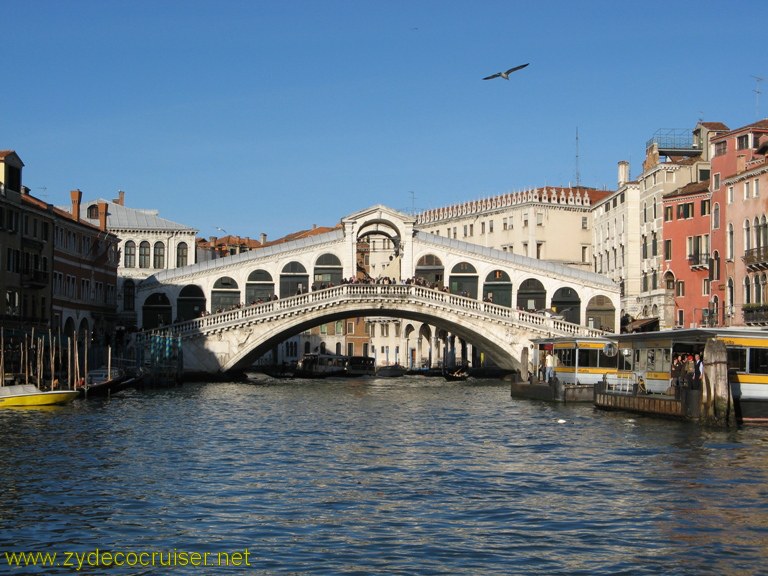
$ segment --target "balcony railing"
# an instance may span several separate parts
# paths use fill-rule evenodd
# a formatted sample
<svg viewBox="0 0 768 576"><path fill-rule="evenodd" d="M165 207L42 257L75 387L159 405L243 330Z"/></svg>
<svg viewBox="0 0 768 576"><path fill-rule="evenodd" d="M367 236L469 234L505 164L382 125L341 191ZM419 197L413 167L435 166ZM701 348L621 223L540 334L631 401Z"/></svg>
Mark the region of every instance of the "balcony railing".
<svg viewBox="0 0 768 576"><path fill-rule="evenodd" d="M745 250L743 261L749 270L760 270L768 268L768 245Z"/></svg>
<svg viewBox="0 0 768 576"><path fill-rule="evenodd" d="M710 253L695 253L688 255L688 259L689 265L692 269L708 269L709 267Z"/></svg>
<svg viewBox="0 0 768 576"><path fill-rule="evenodd" d="M744 322L748 325L764 325L768 324L768 304L760 305L749 304L744 306L743 309Z"/></svg>

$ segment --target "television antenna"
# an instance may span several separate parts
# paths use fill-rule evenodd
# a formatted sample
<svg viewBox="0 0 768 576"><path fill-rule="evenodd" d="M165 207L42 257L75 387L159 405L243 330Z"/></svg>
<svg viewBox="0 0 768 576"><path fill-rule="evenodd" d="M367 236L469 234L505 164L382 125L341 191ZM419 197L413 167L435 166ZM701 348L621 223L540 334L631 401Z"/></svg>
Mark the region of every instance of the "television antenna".
<svg viewBox="0 0 768 576"><path fill-rule="evenodd" d="M760 83L765 79L759 76L751 75L751 77L755 79L755 87L753 91L756 95L756 119L759 119L760 115L759 110L759 100L761 92L760 87Z"/></svg>

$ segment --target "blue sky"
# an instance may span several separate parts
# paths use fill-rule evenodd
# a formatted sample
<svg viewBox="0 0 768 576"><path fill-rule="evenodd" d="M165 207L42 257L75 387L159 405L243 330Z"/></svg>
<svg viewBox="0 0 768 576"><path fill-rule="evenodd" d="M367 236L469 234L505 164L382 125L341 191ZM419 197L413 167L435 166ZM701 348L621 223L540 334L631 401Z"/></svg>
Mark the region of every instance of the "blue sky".
<svg viewBox="0 0 768 576"><path fill-rule="evenodd" d="M128 207L158 209L162 217L197 228L201 236L221 235L217 228L243 236L275 238L314 225L335 225L342 217L378 203L404 210L422 210L544 185L580 184L611 189L616 185L618 160L630 160L633 177L640 172L646 142L657 129L692 129L698 120L721 121L734 128L768 116L768 62L765 58L768 3L761 1L706 2L685 0L663 3L606 1L261 0L239 1L0 0L4 15L0 149L14 149L25 163L24 182L34 194L55 205L68 205L70 189L81 188L86 198L113 198L124 189ZM505 79L482 81L484 76L529 61L530 66Z"/></svg>

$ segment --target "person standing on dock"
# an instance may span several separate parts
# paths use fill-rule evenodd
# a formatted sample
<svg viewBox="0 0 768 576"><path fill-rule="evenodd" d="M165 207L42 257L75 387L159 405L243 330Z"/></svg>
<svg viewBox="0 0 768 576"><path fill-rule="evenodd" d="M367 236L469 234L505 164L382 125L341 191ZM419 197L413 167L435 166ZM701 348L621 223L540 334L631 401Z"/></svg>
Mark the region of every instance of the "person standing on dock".
<svg viewBox="0 0 768 576"><path fill-rule="evenodd" d="M554 376L555 359L551 351L548 351L546 355L545 364L546 369L545 372L545 379L547 383L551 383L550 382Z"/></svg>
<svg viewBox="0 0 768 576"><path fill-rule="evenodd" d="M704 371L703 362L699 353L694 354L694 365L693 376L691 384L691 389L697 390L701 390L701 385Z"/></svg>

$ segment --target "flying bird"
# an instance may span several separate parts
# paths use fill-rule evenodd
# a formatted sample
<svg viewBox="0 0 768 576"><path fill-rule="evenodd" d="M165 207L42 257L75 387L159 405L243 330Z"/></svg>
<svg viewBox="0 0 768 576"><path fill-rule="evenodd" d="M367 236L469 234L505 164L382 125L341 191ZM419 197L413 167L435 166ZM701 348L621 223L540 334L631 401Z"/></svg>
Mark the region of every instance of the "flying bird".
<svg viewBox="0 0 768 576"><path fill-rule="evenodd" d="M506 80L509 80L509 75L514 72L526 67L530 63L526 63L509 69L503 72L499 72L491 75L487 77L483 78L483 80L488 80L500 77Z"/></svg>

